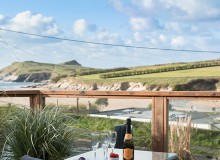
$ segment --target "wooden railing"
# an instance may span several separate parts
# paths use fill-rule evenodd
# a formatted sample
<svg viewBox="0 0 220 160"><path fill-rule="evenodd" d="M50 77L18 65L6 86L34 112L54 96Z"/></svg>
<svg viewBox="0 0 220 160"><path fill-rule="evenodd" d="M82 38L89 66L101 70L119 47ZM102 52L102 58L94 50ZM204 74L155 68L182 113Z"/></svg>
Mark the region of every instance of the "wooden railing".
<svg viewBox="0 0 220 160"><path fill-rule="evenodd" d="M34 109L43 109L45 105L45 97L72 98L104 98L137 99L152 99L152 150L159 152L168 152L168 119L169 121L168 112L168 105L170 99L194 99L199 100L197 99L208 100L214 99L216 100L220 99L220 92L200 91L184 91L180 92L176 91L162 92L158 91L154 92L142 91L55 91L33 90L20 90L16 91L15 90L11 91L0 91L0 97L30 97L30 107Z"/></svg>

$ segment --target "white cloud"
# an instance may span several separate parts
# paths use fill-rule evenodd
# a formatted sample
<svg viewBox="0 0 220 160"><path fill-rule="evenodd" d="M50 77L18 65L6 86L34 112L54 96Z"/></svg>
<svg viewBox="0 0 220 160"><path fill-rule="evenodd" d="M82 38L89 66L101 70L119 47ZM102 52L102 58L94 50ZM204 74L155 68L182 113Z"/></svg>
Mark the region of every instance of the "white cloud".
<svg viewBox="0 0 220 160"><path fill-rule="evenodd" d="M172 13L174 14L172 15L179 19L185 20L189 20L204 21L216 20L216 18L219 18L220 14L220 12L219 3L213 0L214 1L200 0L201 1L195 0L188 0L186 4L186 1L184 0L177 0L179 1L173 0L168 0L165 2L167 5L169 10L172 11L176 11Z"/></svg>
<svg viewBox="0 0 220 160"><path fill-rule="evenodd" d="M27 32L40 34L45 35L59 35L61 32L58 26L52 17L46 17L41 14L35 14L30 11L26 11L24 12L18 13L15 17L10 20L8 24L5 24L5 28L6 27L9 29Z"/></svg>
<svg viewBox="0 0 220 160"><path fill-rule="evenodd" d="M170 32L177 32L177 33L181 32L181 27L179 23L175 22L166 22L164 25L166 30Z"/></svg>
<svg viewBox="0 0 220 160"><path fill-rule="evenodd" d="M98 32L94 39L94 41L102 42L113 43L111 44L117 43L121 41L118 34L116 33L111 32L106 30L102 30L104 31L100 31L99 34Z"/></svg>
<svg viewBox="0 0 220 160"><path fill-rule="evenodd" d="M130 16L134 15L136 11L131 7L129 6L124 5L122 0L109 0L110 4L117 10L118 10L118 11Z"/></svg>
<svg viewBox="0 0 220 160"><path fill-rule="evenodd" d="M156 19L146 18L136 17L132 17L130 20L130 24L132 28L133 31L137 31L150 30L154 30L161 29L161 27Z"/></svg>
<svg viewBox="0 0 220 160"><path fill-rule="evenodd" d="M167 41L167 37L165 35L161 34L159 35L159 39L163 42Z"/></svg>
<svg viewBox="0 0 220 160"><path fill-rule="evenodd" d="M142 41L143 39L143 37L141 33L139 32L135 32L134 35L134 40L137 41Z"/></svg>
<svg viewBox="0 0 220 160"><path fill-rule="evenodd" d="M153 0L139 0L139 4L145 8L151 8L153 5ZM135 0L136 2L138 1L136 0Z"/></svg>
<svg viewBox="0 0 220 160"><path fill-rule="evenodd" d="M141 8L142 8L146 10L151 10L151 7L152 9L154 5L154 1L152 0L132 0L133 3Z"/></svg>
<svg viewBox="0 0 220 160"><path fill-rule="evenodd" d="M130 21L130 25L131 25L133 31L139 31L148 30L159 29L160 27L158 23L155 19L145 18L135 17L131 17Z"/></svg>
<svg viewBox="0 0 220 160"><path fill-rule="evenodd" d="M7 20L5 16L0 14L0 25L1 25L5 24Z"/></svg>
<svg viewBox="0 0 220 160"><path fill-rule="evenodd" d="M161 15L166 17L166 14L167 16L169 12L166 11L166 1L158 0L132 0L133 7L131 8L137 12L134 12L140 16L153 19L157 19L158 17L156 16L161 16Z"/></svg>
<svg viewBox="0 0 220 160"><path fill-rule="evenodd" d="M185 37L177 36L179 37L174 37L171 41L171 45L175 47L180 47L184 46L186 42L184 38Z"/></svg>
<svg viewBox="0 0 220 160"><path fill-rule="evenodd" d="M4 15L0 15L0 21L3 21L5 19Z"/></svg>
<svg viewBox="0 0 220 160"><path fill-rule="evenodd" d="M141 11L137 13L147 16L158 16L163 17L165 14L167 19L171 19L184 20L189 21L187 20L206 21L215 20L219 19L220 13L219 2L216 0L211 0L213 1L207 0L199 0L201 1L195 0L186 0L188 1L182 0L165 0L167 1L159 0L134 0L132 1L134 5L133 10L137 10ZM121 6L123 6L122 3ZM126 4L124 7L125 8Z"/></svg>
<svg viewBox="0 0 220 160"><path fill-rule="evenodd" d="M119 11L125 14L130 16L130 18L135 17L145 17L145 19L152 19L158 21L161 26L163 27L164 23L174 22L182 24L180 23L188 23L189 26L193 21L202 22L219 21L220 13L220 2L217 0L211 0L213 1L207 0L188 0L187 2L184 0L168 0L164 1L160 0L132 0L131 4L124 2L126 1L118 0L110 0L114 2L115 3L112 3L115 8ZM130 14L127 13L129 10Z"/></svg>
<svg viewBox="0 0 220 160"><path fill-rule="evenodd" d="M96 26L95 24L91 24L89 23L84 19L79 19L75 21L73 25L73 32L78 35L83 36L87 31L91 31L92 32L96 30Z"/></svg>
<svg viewBox="0 0 220 160"><path fill-rule="evenodd" d="M198 31L198 27L194 25L190 27L190 31L193 32L197 32Z"/></svg>
<svg viewBox="0 0 220 160"><path fill-rule="evenodd" d="M82 35L87 31L88 25L87 21L84 19L78 19L80 20L76 20L73 25L73 29L74 33L79 34L77 35Z"/></svg>
<svg viewBox="0 0 220 160"><path fill-rule="evenodd" d="M132 29L135 31L139 31L144 30L149 27L148 26L146 19L142 18L132 18L130 19L130 23L132 27Z"/></svg>

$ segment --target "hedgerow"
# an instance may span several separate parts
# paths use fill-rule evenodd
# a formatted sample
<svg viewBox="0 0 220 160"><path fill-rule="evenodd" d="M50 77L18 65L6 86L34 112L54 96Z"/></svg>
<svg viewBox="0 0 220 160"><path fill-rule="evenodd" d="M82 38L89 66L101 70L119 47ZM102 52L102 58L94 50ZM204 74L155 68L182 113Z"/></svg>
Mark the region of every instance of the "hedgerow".
<svg viewBox="0 0 220 160"><path fill-rule="evenodd" d="M117 72L105 73L100 75L100 78L106 79L109 78L122 77L127 76L131 76L147 74L157 73L164 72L176 71L180 70L184 70L200 68L211 67L216 66L220 66L220 61L217 61L213 62L205 62L189 64L181 65L177 65L169 67L158 68L154 69L145 69L129 70Z"/></svg>

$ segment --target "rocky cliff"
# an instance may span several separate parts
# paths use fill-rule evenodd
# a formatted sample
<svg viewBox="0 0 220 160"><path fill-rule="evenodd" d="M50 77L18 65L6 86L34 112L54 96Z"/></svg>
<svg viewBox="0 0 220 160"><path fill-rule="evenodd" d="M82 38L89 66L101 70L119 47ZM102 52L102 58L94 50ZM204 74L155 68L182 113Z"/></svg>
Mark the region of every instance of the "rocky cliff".
<svg viewBox="0 0 220 160"><path fill-rule="evenodd" d="M0 81L3 81L8 82L16 80L18 77L14 71L14 73L10 72L6 74L0 73Z"/></svg>
<svg viewBox="0 0 220 160"><path fill-rule="evenodd" d="M99 84L95 83L89 84L81 83L76 81L66 80L61 81L57 82L59 83L52 83L44 85L36 86L38 87L51 90L77 90L84 91L88 90L109 91L173 91L171 90L178 91L213 91L217 90L217 85L219 81L218 79L195 79L183 84L178 84L174 86L164 85L152 85L144 84L140 82L121 82L109 84L102 84L104 83Z"/></svg>
<svg viewBox="0 0 220 160"><path fill-rule="evenodd" d="M159 86L145 85L139 82L127 82L108 84L96 84L98 83L86 84L80 83L73 81L68 81L64 80L64 81L56 83L50 83L50 84L35 86L43 89L56 90L77 90L84 91L89 90L108 91L163 91L171 91L172 89L171 87L167 86Z"/></svg>
<svg viewBox="0 0 220 160"><path fill-rule="evenodd" d="M15 82L40 82L50 80L51 76L51 73L44 72L46 73L38 73L26 74L22 74L18 76L16 80L13 81Z"/></svg>
<svg viewBox="0 0 220 160"><path fill-rule="evenodd" d="M16 75L15 73L11 73L11 72L7 74L0 74L0 81L6 81L21 82L41 82L45 81L50 80L51 76L51 73L43 72L45 73L40 73L24 74Z"/></svg>

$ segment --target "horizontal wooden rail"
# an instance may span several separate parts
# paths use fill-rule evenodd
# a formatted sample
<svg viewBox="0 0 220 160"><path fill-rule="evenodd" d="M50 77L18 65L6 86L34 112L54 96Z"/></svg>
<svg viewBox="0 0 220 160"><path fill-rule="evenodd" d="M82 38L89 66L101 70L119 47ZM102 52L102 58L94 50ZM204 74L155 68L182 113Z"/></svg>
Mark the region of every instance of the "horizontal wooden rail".
<svg viewBox="0 0 220 160"><path fill-rule="evenodd" d="M45 97L76 98L117 98L124 99L122 98L133 99L152 99L152 150L160 152L168 152L168 119L169 121L168 113L168 109L169 99L199 99L212 100L210 99L220 100L220 92L212 91L64 91L32 90L15 90L11 91L0 91L0 97L30 97L30 107L34 109L42 109L45 105Z"/></svg>
<svg viewBox="0 0 220 160"><path fill-rule="evenodd" d="M0 91L0 96L17 97L21 97L26 96L39 94L45 97L72 96L87 97L99 97L106 96L113 97L118 98L116 97L127 98L144 98L159 97L178 98L220 98L220 92L214 91L55 91L49 90L51 91L45 90L15 90L11 91Z"/></svg>
<svg viewBox="0 0 220 160"><path fill-rule="evenodd" d="M92 97L90 96L96 97L103 96L120 97L124 98L122 97L128 98L128 97L132 98L132 97L136 98L147 97L171 97L169 98L176 97L208 97L208 98L212 97L216 97L220 98L220 92L216 92L212 91L213 92L207 91L40 91L40 94L47 96L52 96L56 95L57 96L68 95L84 97Z"/></svg>
<svg viewBox="0 0 220 160"><path fill-rule="evenodd" d="M11 90L7 91L0 91L0 96L3 97L30 97L28 96L32 95L40 94L40 91L38 90Z"/></svg>

